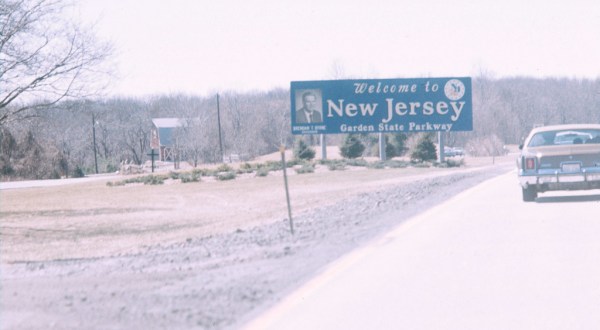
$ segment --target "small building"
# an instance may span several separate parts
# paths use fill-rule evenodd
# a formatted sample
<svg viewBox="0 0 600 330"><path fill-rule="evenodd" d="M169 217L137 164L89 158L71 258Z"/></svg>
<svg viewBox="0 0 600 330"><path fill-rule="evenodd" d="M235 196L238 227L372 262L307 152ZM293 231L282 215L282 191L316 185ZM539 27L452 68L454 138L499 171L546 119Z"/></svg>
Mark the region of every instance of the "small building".
<svg viewBox="0 0 600 330"><path fill-rule="evenodd" d="M178 118L154 118L152 120L153 124L151 142L151 149L158 149L159 161L178 162L177 155L178 144L177 137L177 129L184 126L183 120Z"/></svg>

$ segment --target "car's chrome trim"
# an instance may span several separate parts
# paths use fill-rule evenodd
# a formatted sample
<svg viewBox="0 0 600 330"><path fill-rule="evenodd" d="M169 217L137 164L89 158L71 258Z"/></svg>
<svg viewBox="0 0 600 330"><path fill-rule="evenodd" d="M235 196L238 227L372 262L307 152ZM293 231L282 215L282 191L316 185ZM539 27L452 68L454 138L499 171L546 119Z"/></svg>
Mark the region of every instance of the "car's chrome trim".
<svg viewBox="0 0 600 330"><path fill-rule="evenodd" d="M559 170L553 169L552 170L546 169L535 172L527 173L526 171L520 170L518 175L521 186L526 187L534 185L554 184L569 183L600 183L600 168L584 168L580 173L563 173Z"/></svg>

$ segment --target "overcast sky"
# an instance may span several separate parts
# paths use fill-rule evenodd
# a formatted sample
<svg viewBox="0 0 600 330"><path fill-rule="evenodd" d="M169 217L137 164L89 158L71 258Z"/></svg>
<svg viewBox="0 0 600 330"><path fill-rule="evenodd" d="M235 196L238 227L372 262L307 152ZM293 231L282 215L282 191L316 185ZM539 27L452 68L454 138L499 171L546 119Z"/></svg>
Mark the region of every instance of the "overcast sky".
<svg viewBox="0 0 600 330"><path fill-rule="evenodd" d="M263 91L278 87L288 88L290 81L348 78L406 78L462 76L478 76L482 70L497 78L511 76L600 78L600 1L596 0L471 0L368 0L311 1L261 0L82 0L77 2L80 19L87 22L96 22L100 38L112 40L117 50L116 60L119 77L113 84L109 95L142 96L156 94L182 93L204 95L226 91Z"/></svg>

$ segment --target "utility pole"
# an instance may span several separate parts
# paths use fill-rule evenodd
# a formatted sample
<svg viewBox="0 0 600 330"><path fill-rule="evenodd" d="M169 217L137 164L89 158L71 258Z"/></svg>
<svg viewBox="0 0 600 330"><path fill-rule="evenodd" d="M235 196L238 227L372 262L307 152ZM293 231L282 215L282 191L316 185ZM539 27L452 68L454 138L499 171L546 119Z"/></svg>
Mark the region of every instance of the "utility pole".
<svg viewBox="0 0 600 330"><path fill-rule="evenodd" d="M221 161L219 162L223 162L224 160L223 145L222 140L221 125L220 112L219 99L219 95L217 92L217 111L218 123L219 141L221 157Z"/></svg>
<svg viewBox="0 0 600 330"><path fill-rule="evenodd" d="M92 114L92 119L93 137L93 147L94 153L95 169L95 173L97 174L99 173L98 168L97 154L96 137L95 123L96 124L95 118L95 114L93 112Z"/></svg>

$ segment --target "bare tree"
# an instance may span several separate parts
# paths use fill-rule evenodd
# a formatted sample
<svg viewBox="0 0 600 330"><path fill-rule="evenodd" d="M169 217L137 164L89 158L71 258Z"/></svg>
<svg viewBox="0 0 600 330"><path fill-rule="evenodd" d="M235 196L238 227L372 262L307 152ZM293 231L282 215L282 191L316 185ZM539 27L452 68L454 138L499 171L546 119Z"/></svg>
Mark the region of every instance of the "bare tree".
<svg viewBox="0 0 600 330"><path fill-rule="evenodd" d="M271 152L283 145L289 146L293 145L293 138L290 127L291 123L289 105L289 92L285 90L279 89L270 92L267 96L265 103L267 104L266 109L267 114L266 119L266 125L262 131L262 137L265 142L267 149L263 152Z"/></svg>
<svg viewBox="0 0 600 330"><path fill-rule="evenodd" d="M265 117L270 116L264 107L265 99L263 94L258 93L242 95L241 94L227 93L224 98L225 109L223 118L225 119L225 132L227 135L227 146L230 154L237 154L243 159L256 156L256 153L264 149L262 140L260 136L261 131L265 129Z"/></svg>
<svg viewBox="0 0 600 330"><path fill-rule="evenodd" d="M128 158L140 166L146 157L147 150L150 146L151 128L152 126L150 118L148 118L143 108L138 107L135 103L131 103L120 112L122 118L120 130L120 139L122 146L122 157Z"/></svg>
<svg viewBox="0 0 600 330"><path fill-rule="evenodd" d="M329 75L331 79L340 79L347 78L347 76L345 72L345 68L343 62L339 59L335 59L331 64L329 71Z"/></svg>
<svg viewBox="0 0 600 330"><path fill-rule="evenodd" d="M102 81L107 81L109 71L103 66L112 52L111 44L99 42L91 28L79 25L67 19L65 11L68 6L65 0L0 0L0 125L34 115L34 111L45 108L67 98L88 96L103 86Z"/></svg>

